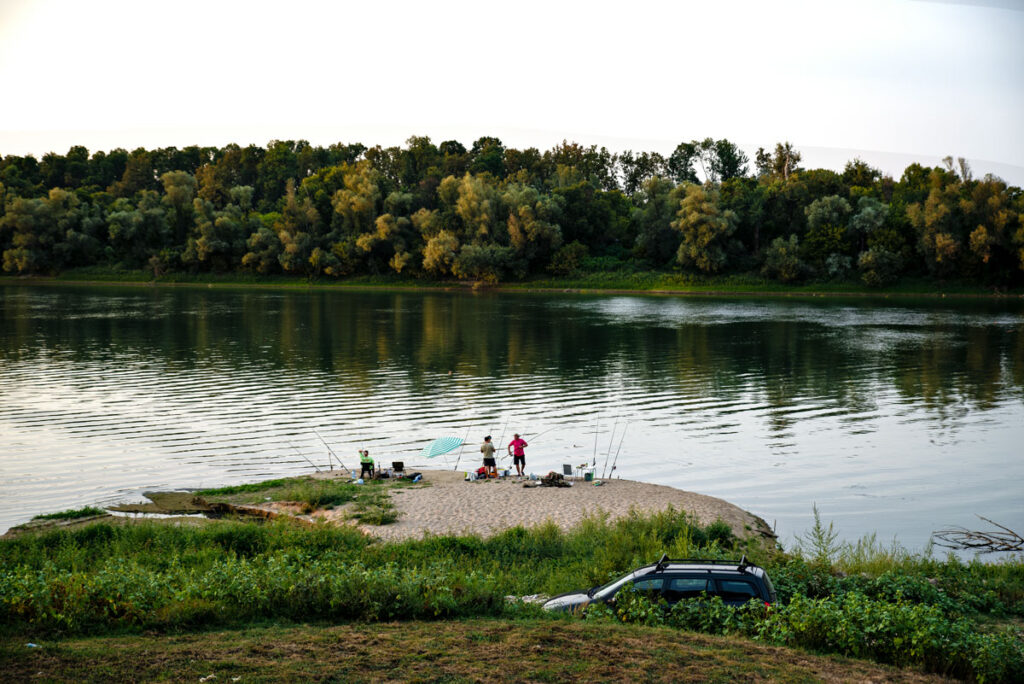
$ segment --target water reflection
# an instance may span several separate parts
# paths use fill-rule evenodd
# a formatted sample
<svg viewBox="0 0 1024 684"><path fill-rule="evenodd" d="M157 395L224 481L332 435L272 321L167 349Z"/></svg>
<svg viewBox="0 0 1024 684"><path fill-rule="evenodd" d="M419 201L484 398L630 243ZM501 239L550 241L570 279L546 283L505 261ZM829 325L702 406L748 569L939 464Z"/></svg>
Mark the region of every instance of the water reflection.
<svg viewBox="0 0 1024 684"><path fill-rule="evenodd" d="M146 487L235 481L307 468L291 447L308 456L322 450L309 428L317 424L342 450L370 444L378 455L408 458L425 439L444 434L497 432L510 420L524 433L555 427L536 447L531 467L548 468L607 455L609 441L630 421L620 466L623 476L673 484L730 499L779 524L783 533L802 530L813 500L851 537L874 529L920 545L931 528L969 523L974 512L1011 524L1024 515L1014 491L1024 474L1014 447L1024 436L1024 316L1017 302L751 300L400 292L271 292L136 288L44 288L0 287L0 428L6 438L0 448L0 528L45 509L124 498ZM984 471L963 472L968 461Z"/></svg>

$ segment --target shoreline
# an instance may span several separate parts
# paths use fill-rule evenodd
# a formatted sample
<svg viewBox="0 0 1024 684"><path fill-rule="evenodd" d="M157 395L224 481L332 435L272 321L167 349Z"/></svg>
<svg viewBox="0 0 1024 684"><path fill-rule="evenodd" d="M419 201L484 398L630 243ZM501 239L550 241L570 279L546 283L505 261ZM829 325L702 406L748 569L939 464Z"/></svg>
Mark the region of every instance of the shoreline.
<svg viewBox="0 0 1024 684"><path fill-rule="evenodd" d="M659 288L645 289L635 288L580 286L572 283L544 285L511 283L494 285L485 285L468 281L455 281L448 283L354 283L343 280L331 282L313 282L297 279L293 282L208 280L182 281L95 279L67 279L56 276L14 276L0 275L0 285L29 286L63 286L157 288L320 291L441 292L554 294L651 296L666 297L765 297L782 299L819 298L853 298L886 300L895 299L1014 300L1024 300L1024 292L991 292L860 290L800 289L743 289L699 288L673 289Z"/></svg>
<svg viewBox="0 0 1024 684"><path fill-rule="evenodd" d="M150 503L104 506L105 514L71 519L34 519L3 531L0 539L9 539L26 534L81 527L98 522L130 523L143 520L196 521L195 515L215 510L230 509L233 513L247 517L269 519L285 518L306 523L321 521L337 526L352 526L382 543L418 539L428 536L478 536L486 538L516 527L532 528L553 524L565 532L594 516L615 520L635 515L650 515L672 509L690 514L704 527L720 520L726 523L738 538L760 537L773 540L777 537L765 520L723 499L667 486L617 478L600 480L600 485L575 479L570 487L523 486L530 481L513 477L490 480L465 481L463 471L420 469L423 485L387 487L386 493L398 514L397 521L381 525L352 520L352 504L316 509L304 514L297 503L286 499L243 505L224 505L216 494L200 497L199 491L147 492ZM351 482L348 470L311 473L287 479ZM398 480L382 480L381 484L398 484Z"/></svg>

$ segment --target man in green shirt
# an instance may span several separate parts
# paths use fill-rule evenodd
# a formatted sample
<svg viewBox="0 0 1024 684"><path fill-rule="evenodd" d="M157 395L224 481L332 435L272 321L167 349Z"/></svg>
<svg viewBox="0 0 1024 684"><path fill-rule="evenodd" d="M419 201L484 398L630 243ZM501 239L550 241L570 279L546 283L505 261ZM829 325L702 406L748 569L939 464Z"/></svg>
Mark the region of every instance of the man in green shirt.
<svg viewBox="0 0 1024 684"><path fill-rule="evenodd" d="M361 470L360 477L362 478L368 474L369 478L373 478L374 472L374 461L369 455L368 450L359 450Z"/></svg>

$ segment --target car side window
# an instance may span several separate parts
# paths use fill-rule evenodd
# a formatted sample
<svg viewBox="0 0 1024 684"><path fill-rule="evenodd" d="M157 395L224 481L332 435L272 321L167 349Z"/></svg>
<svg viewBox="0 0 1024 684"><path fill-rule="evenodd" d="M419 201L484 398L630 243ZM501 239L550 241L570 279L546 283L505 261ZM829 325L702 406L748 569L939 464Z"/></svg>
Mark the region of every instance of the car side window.
<svg viewBox="0 0 1024 684"><path fill-rule="evenodd" d="M685 599L699 597L710 589L708 586L709 581L707 577L694 578L682 577L675 577L670 580L664 594L667 601L673 602Z"/></svg>
<svg viewBox="0 0 1024 684"><path fill-rule="evenodd" d="M647 594L658 594L662 591L664 583L664 578L659 577L657 578L641 579L634 582L633 587L635 591L641 592Z"/></svg>
<svg viewBox="0 0 1024 684"><path fill-rule="evenodd" d="M718 593L724 601L739 601L744 602L759 596L755 586L750 582L738 580L718 580L719 588Z"/></svg>

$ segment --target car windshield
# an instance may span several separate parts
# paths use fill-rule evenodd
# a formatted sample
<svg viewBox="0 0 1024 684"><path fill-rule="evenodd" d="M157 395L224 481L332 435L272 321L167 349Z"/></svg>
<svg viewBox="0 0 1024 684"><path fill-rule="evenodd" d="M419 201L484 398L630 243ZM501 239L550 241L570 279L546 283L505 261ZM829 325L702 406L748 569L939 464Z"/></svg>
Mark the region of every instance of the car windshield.
<svg viewBox="0 0 1024 684"><path fill-rule="evenodd" d="M605 585L590 590L588 593L591 598L604 599L612 595L626 583L634 580L646 574L650 570L646 569L642 569L630 573Z"/></svg>

